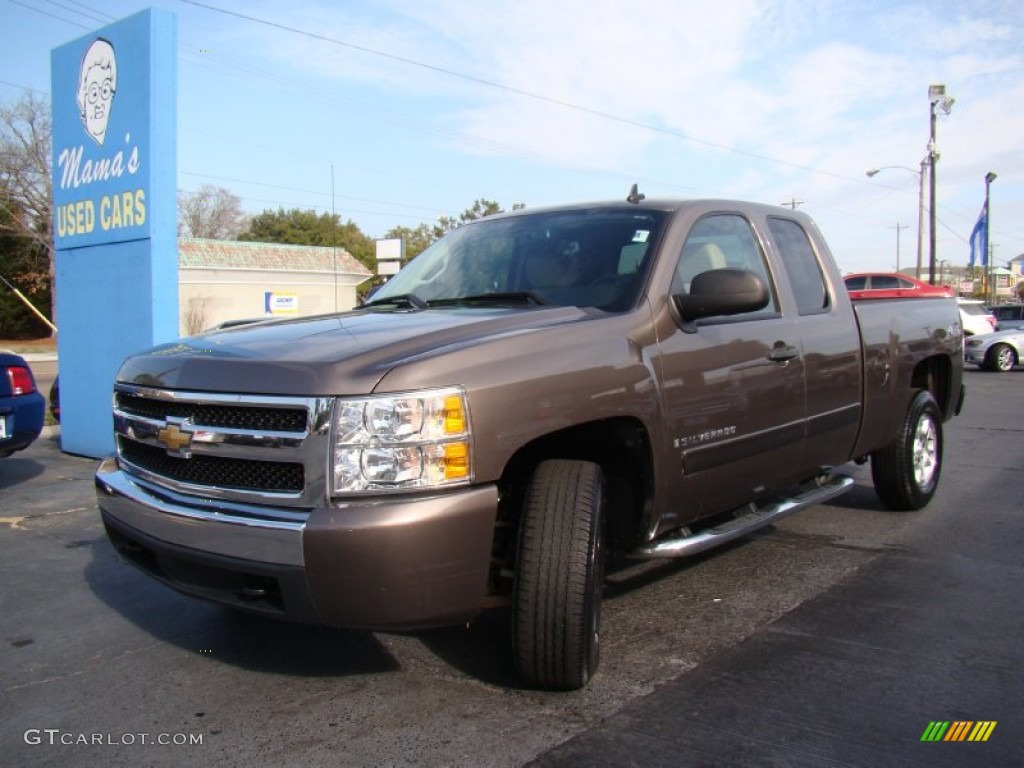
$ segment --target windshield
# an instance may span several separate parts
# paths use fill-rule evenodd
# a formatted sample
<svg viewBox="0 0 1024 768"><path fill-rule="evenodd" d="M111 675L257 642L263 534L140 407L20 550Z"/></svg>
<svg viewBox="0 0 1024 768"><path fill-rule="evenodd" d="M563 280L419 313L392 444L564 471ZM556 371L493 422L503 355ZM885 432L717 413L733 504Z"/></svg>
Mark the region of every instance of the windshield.
<svg viewBox="0 0 1024 768"><path fill-rule="evenodd" d="M589 307L621 312L633 307L638 299L650 261L649 256L666 217L665 212L591 208L576 211L541 212L505 218L479 220L460 228L433 244L373 295L370 304L386 304L388 299L407 306L424 307L492 302Z"/></svg>

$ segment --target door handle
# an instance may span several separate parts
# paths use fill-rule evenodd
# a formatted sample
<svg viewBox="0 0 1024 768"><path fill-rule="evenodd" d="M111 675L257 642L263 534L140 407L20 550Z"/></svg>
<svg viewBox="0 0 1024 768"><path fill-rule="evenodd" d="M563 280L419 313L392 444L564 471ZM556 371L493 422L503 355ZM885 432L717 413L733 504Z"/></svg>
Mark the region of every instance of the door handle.
<svg viewBox="0 0 1024 768"><path fill-rule="evenodd" d="M768 359L774 362L786 362L799 356L799 349L793 346L786 345L780 342L775 345L771 351L767 355Z"/></svg>

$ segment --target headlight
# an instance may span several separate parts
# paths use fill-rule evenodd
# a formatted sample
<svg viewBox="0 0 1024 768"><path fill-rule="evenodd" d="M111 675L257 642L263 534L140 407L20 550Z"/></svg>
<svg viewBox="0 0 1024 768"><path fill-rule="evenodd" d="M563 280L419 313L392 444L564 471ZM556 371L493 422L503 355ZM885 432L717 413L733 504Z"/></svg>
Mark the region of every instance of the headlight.
<svg viewBox="0 0 1024 768"><path fill-rule="evenodd" d="M971 347L975 347L982 346L984 342L976 339L968 338L965 342L966 346Z"/></svg>
<svg viewBox="0 0 1024 768"><path fill-rule="evenodd" d="M452 388L355 399L342 398L336 402L333 429L332 492L338 494L430 488L468 482L471 478L470 430L465 395L460 389Z"/></svg>

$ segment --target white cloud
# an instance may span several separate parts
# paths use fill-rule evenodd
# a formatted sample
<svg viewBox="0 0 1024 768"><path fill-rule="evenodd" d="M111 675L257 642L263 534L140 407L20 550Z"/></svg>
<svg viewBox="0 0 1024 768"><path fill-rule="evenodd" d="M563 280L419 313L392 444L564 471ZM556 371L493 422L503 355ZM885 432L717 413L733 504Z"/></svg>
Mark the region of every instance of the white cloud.
<svg viewBox="0 0 1024 768"><path fill-rule="evenodd" d="M700 194L735 194L777 203L792 196L857 230L847 242L875 242L875 252L887 247L895 220L916 222L917 186L913 174L892 171L868 184L863 171L882 164L918 168L928 140L928 84L945 83L957 101L952 115L939 121L940 210L954 229L971 227L981 178L991 165L1008 191L1024 177L1019 138L1023 127L1024 65L1016 47L1024 28L1024 12L1005 2L937 0L929 3L871 0L856 4L800 0L707 2L662 0L626 5L619 0L494 0L484 3L461 0L381 0L324 6L306 2L284 10L277 4L246 6L245 12L387 54L379 55L268 28L245 28L260 39L255 48L294 77L306 76L347 99L368 99L391 110L389 118L444 143L445 178L459 179L458 156L477 167L482 154L510 169L525 161L536 170L538 199L578 188L585 173L646 179L669 192L684 189ZM500 175L475 183L472 194L487 194L504 182ZM865 223L878 230L874 240L864 232ZM1024 207L1012 216L1024 221Z"/></svg>

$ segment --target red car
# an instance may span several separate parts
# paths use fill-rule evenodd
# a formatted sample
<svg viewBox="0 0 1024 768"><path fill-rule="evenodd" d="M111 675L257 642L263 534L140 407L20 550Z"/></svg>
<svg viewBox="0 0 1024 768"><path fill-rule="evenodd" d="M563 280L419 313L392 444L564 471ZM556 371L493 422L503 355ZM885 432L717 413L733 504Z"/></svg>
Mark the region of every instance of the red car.
<svg viewBox="0 0 1024 768"><path fill-rule="evenodd" d="M899 273L857 273L848 275L843 278L851 299L937 297L953 297L955 294L949 286L941 285L933 285Z"/></svg>

